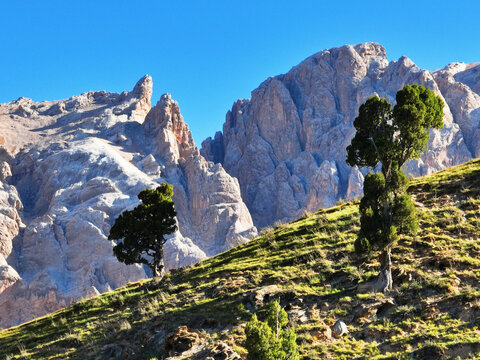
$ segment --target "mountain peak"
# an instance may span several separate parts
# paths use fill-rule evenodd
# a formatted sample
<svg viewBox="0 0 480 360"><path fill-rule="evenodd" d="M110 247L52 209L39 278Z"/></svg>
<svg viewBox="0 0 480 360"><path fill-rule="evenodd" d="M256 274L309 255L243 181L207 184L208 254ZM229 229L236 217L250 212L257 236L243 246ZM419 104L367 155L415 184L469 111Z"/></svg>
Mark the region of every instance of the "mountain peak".
<svg viewBox="0 0 480 360"><path fill-rule="evenodd" d="M168 144L168 148L163 149L162 152L165 155L171 153L171 156L167 162L171 164L186 160L191 155L198 155L199 152L195 144L191 133L181 114L179 105L177 101L173 100L170 94L164 93L160 98L156 105L151 110L146 117L144 125L148 131L153 131L157 136L158 144L164 145ZM175 149L172 154L171 149Z"/></svg>
<svg viewBox="0 0 480 360"><path fill-rule="evenodd" d="M148 98L148 101L150 101L152 95L153 87L153 81L151 76L147 74L146 74L137 82L133 89L131 93L134 97L141 98Z"/></svg>
<svg viewBox="0 0 480 360"><path fill-rule="evenodd" d="M153 81L150 75L146 74L138 81L132 91L129 95L130 99L135 99L139 100L135 107L134 111L137 121L142 122L145 117L151 109L151 99L153 91Z"/></svg>

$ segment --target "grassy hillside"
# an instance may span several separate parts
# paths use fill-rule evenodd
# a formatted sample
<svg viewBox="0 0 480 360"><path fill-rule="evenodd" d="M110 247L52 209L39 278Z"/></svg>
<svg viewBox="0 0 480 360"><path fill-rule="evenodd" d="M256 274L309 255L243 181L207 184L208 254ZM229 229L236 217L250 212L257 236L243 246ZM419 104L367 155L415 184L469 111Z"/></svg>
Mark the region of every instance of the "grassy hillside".
<svg viewBox="0 0 480 360"><path fill-rule="evenodd" d="M359 228L358 203L348 203L307 215L297 221L264 230L259 238L194 266L170 273L157 287L145 280L89 300L82 301L66 309L15 328L0 331L0 358L63 359L105 358L160 359L166 356L164 345L165 336L182 325L197 331L205 342L223 341L243 355L244 326L253 313L260 310L263 303L277 297L288 310L291 323L296 329L302 359L409 359L476 358L480 358L480 244L480 160L476 160L414 181L410 189L416 203L420 219L420 233L414 238L403 238L393 252L395 290L390 294L358 294L355 289L356 284L366 280L377 273L379 265L377 261L357 258L353 251L353 243ZM339 339L331 337L329 329L339 318L348 325L349 334Z"/></svg>

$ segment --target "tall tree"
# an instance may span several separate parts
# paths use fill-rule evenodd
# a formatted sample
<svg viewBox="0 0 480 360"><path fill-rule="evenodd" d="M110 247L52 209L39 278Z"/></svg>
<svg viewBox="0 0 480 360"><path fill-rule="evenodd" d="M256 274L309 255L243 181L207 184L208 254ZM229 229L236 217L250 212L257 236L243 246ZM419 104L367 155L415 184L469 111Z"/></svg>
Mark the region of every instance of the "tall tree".
<svg viewBox="0 0 480 360"><path fill-rule="evenodd" d="M166 240L165 236L174 232L177 230L176 219L176 213L172 199L173 193L173 186L169 184L163 183L155 189L147 189L142 191L137 195L142 203L132 210L124 211L116 220L110 231L108 240L120 240L120 242L112 249L118 260L126 264L140 263L149 266L155 279L161 278L164 273L164 266L163 247Z"/></svg>
<svg viewBox="0 0 480 360"><path fill-rule="evenodd" d="M373 96L360 106L359 114L354 123L356 133L347 149L347 163L352 166L367 167L375 170L380 164L382 172L366 174L364 185L364 195L360 203L360 215L361 227L355 246L357 253L366 253L373 249L383 250L380 256L381 269L380 274L372 285L374 291L387 291L392 289L391 262L391 249L398 239L398 234L415 234L418 229L415 208L410 196L406 192L409 180L401 168L408 160L419 158L422 152L427 150L429 135L428 128L443 128L443 101L431 90L420 85L408 85L396 93L396 104L393 109L386 99Z"/></svg>

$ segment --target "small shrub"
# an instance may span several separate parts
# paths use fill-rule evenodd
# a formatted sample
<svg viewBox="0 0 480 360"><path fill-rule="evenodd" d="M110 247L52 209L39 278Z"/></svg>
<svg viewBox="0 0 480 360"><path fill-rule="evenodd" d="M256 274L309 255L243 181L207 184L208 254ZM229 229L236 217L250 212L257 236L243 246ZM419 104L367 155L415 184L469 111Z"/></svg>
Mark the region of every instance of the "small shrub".
<svg viewBox="0 0 480 360"><path fill-rule="evenodd" d="M468 284L465 284L461 289L458 295L464 301L471 301L475 300L479 298L480 292L475 288Z"/></svg>
<svg viewBox="0 0 480 360"><path fill-rule="evenodd" d="M161 291L159 295L147 300L141 300L139 303L138 310L140 314L140 315L149 317L158 315L158 312L165 301L165 295Z"/></svg>
<svg viewBox="0 0 480 360"><path fill-rule="evenodd" d="M270 241L274 239L274 228L270 227L265 227L260 231L260 235L264 237L265 239Z"/></svg>
<svg viewBox="0 0 480 360"><path fill-rule="evenodd" d="M60 342L65 345L70 346L76 346L82 343L82 340L80 334L70 331L64 335Z"/></svg>
<svg viewBox="0 0 480 360"><path fill-rule="evenodd" d="M117 307L120 307L124 305L125 299L125 294L121 293L123 292L119 292L113 294L110 299L111 304Z"/></svg>
<svg viewBox="0 0 480 360"><path fill-rule="evenodd" d="M26 350L25 346L22 344L18 344L17 347L19 351L19 354L21 358L27 358L28 354L28 352Z"/></svg>
<svg viewBox="0 0 480 360"><path fill-rule="evenodd" d="M264 322L258 320L255 313L247 324L245 331L246 335L246 340L245 345L248 352L247 360L299 360L299 356L296 341L296 334L292 328L286 329L288 318L286 311L282 309L277 301L268 304L266 321Z"/></svg>
<svg viewBox="0 0 480 360"><path fill-rule="evenodd" d="M414 306L408 305L401 305L396 309L396 313L403 316L409 316L416 313L417 311L417 310Z"/></svg>
<svg viewBox="0 0 480 360"><path fill-rule="evenodd" d="M346 202L343 198L339 198L336 202L337 203L334 205L339 206L346 204Z"/></svg>
<svg viewBox="0 0 480 360"><path fill-rule="evenodd" d="M131 327L130 323L126 320L125 319L123 320L119 323L119 330L123 331L124 330L130 330L131 328Z"/></svg>
<svg viewBox="0 0 480 360"><path fill-rule="evenodd" d="M304 219L306 219L312 216L312 213L310 211L306 210L304 210L300 218L303 220Z"/></svg>
<svg viewBox="0 0 480 360"><path fill-rule="evenodd" d="M277 229L281 227L286 223L282 222L284 221L278 220L274 222L274 229Z"/></svg>

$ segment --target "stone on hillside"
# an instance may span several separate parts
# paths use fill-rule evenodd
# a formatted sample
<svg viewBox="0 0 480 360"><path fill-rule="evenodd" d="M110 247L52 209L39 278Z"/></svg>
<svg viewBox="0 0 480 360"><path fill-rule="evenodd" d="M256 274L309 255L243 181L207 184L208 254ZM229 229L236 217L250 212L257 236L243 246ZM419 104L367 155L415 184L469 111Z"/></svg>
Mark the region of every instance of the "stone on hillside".
<svg viewBox="0 0 480 360"><path fill-rule="evenodd" d="M288 311L289 319L294 323L305 323L309 321L309 319L307 315L306 314L306 310L303 309L297 306L293 306L295 307L291 307Z"/></svg>
<svg viewBox="0 0 480 360"><path fill-rule="evenodd" d="M396 304L393 298L389 297L391 298L387 298L378 308L376 314L377 317L385 317L389 315L396 307Z"/></svg>
<svg viewBox="0 0 480 360"><path fill-rule="evenodd" d="M182 354L182 356L187 355L186 352L190 350L194 350L194 347L200 345L204 339L202 337L199 333L189 330L186 326L182 326L176 330L178 331L168 335L167 336L164 343L165 350L169 356L174 355Z"/></svg>
<svg viewBox="0 0 480 360"><path fill-rule="evenodd" d="M207 356L202 358L198 357L198 360L241 360L242 358L238 353L233 350L230 346L223 342L219 342L210 347L212 348L207 350L207 354L202 356Z"/></svg>
<svg viewBox="0 0 480 360"><path fill-rule="evenodd" d="M332 326L331 331L332 329L332 335L337 338L342 336L346 334L348 334L348 330L347 326L343 321L339 320Z"/></svg>
<svg viewBox="0 0 480 360"><path fill-rule="evenodd" d="M251 293L250 297L250 301L254 303L256 307L262 307L266 303L273 300L275 295L281 292L281 288L276 285L268 285Z"/></svg>

